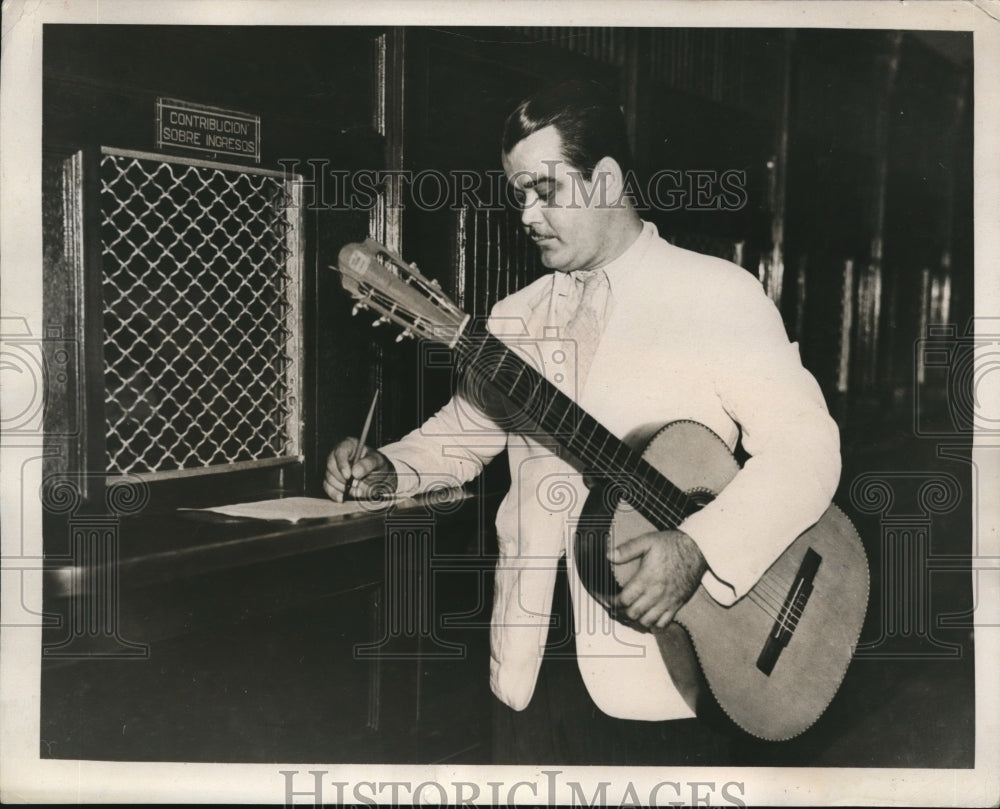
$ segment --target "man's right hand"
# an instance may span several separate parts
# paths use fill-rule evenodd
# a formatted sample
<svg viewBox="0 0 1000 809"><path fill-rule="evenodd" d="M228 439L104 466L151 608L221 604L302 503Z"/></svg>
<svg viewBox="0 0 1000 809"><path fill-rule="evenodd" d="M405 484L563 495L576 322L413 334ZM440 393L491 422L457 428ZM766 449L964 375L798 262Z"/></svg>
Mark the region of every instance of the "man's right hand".
<svg viewBox="0 0 1000 809"><path fill-rule="evenodd" d="M351 460L358 446L358 439L352 437L343 439L334 449L328 459L323 489L332 500L339 502L343 501L349 485L349 496L356 499L363 499L383 497L396 491L397 485L397 478L394 467L385 455L368 446L363 447L358 461L351 468Z"/></svg>

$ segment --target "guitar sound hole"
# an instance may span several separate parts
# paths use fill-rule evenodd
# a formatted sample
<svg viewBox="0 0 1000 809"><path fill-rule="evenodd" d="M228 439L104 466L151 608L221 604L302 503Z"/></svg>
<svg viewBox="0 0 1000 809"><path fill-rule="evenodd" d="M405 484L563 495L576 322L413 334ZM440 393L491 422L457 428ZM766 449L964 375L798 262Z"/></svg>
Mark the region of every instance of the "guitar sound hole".
<svg viewBox="0 0 1000 809"><path fill-rule="evenodd" d="M606 527L588 527L580 526L577 531L574 546L577 570L586 589L607 607L615 596L622 591L614 575L612 566L607 558L607 545L609 533Z"/></svg>

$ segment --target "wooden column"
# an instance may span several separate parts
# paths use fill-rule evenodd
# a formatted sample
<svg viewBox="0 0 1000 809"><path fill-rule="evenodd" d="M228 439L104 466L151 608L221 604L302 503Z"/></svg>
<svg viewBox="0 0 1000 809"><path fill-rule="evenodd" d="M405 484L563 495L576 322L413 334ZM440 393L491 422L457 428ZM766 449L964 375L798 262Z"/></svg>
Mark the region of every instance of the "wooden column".
<svg viewBox="0 0 1000 809"><path fill-rule="evenodd" d="M399 26L377 36L374 45L373 96L372 127L384 140L384 166L389 174L402 169L404 163L405 103L405 30ZM378 241L402 255L402 221L403 203L400 183L389 182L379 193L376 204L370 212L369 232ZM382 403L376 411L370 445L379 446L385 443L386 437L397 433L398 416L390 414L386 425L385 418L387 402L399 402L394 398L382 397ZM384 381L386 362L381 344L374 343L370 380L371 390L382 390Z"/></svg>
<svg viewBox="0 0 1000 809"><path fill-rule="evenodd" d="M891 32L887 37L885 50L878 55L876 70L878 89L873 99L874 143L873 181L870 199L869 220L869 254L865 263L860 269L858 284L856 355L859 364L855 375L863 390L871 390L879 379L888 379L888 373L879 373L879 357L891 357L891 350L880 351L880 333L882 329L883 261L886 198L889 167L889 142L892 100L900 63L902 32ZM894 290L896 281L893 275L888 281ZM890 325L887 337L891 341L892 329Z"/></svg>
<svg viewBox="0 0 1000 809"><path fill-rule="evenodd" d="M770 235L771 249L761 258L766 265L762 273L766 292L781 310L784 272L784 238L786 211L787 177L790 123L792 52L794 44L795 32L790 30L785 32L782 57L782 80L781 95L777 108L773 155L768 163L769 173L769 197L771 216Z"/></svg>

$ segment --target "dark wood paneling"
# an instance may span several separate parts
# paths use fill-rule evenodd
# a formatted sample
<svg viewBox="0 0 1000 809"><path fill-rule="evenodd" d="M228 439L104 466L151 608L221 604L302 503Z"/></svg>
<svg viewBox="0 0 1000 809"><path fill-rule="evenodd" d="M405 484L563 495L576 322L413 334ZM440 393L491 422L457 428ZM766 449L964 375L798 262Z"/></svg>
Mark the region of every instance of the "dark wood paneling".
<svg viewBox="0 0 1000 809"><path fill-rule="evenodd" d="M375 99L373 41L379 29L321 27L48 25L44 31L43 140L46 154L53 165L65 155L82 149L91 161L101 145L150 151L155 148L155 98L165 96L255 113L262 117L262 166L298 171L305 177L305 254L303 258L306 399L303 409L306 489L319 495L325 457L337 437L358 428L370 398L367 372L372 360L368 331L346 317L350 307L335 274L330 269L342 244L368 235L368 210L329 199L327 171L378 170L382 164L382 139L370 126ZM85 373L87 445L94 448L93 470L101 470L102 453L100 340L80 341L91 349ZM216 476L200 488L174 484L155 487L154 496L191 504L204 504L206 493L215 492L217 502L233 496L232 487ZM232 481L248 495L279 485L300 492L304 475L281 476L272 471L256 476L239 475ZM65 324L68 330L100 325L100 285L85 297L90 314L85 324ZM91 279L100 267L100 256L91 257ZM97 181L92 165L88 164L87 183ZM94 217L98 207L92 201L85 209ZM88 237L89 251L95 250L95 237ZM47 232L49 243L60 235ZM59 191L50 183L49 195ZM91 220L87 231L96 234Z"/></svg>
<svg viewBox="0 0 1000 809"><path fill-rule="evenodd" d="M73 635L79 618L89 619L92 599L80 591L63 598L50 588L45 611L63 620L46 631L43 648L42 705L43 757L121 760L246 761L432 762L463 753L485 761L488 744L480 709L488 703L488 625L495 546L479 542L483 534L482 501L471 498L456 509L430 508L291 526L252 521L141 515L107 526L119 534L120 558L112 610L116 639L99 634ZM415 529L424 533L420 554L399 547ZM85 517L73 515L60 527L63 536ZM74 560L50 559L52 573ZM78 582L92 591L97 579ZM448 721L461 710L462 722Z"/></svg>

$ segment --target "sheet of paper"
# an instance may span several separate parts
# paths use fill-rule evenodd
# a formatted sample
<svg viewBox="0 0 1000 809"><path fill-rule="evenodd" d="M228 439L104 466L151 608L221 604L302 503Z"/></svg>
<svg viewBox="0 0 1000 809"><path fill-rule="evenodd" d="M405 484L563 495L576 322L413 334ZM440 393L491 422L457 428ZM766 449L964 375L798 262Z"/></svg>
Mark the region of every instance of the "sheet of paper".
<svg viewBox="0 0 1000 809"><path fill-rule="evenodd" d="M229 516L293 522L311 519L324 519L358 513L367 513L383 511L392 506L408 507L417 503L412 497L374 501L368 500L362 501L354 500L338 503L325 498L290 497L286 498L249 502L199 509L181 509L193 511L209 511Z"/></svg>

